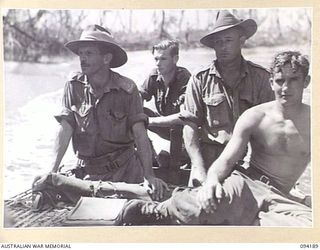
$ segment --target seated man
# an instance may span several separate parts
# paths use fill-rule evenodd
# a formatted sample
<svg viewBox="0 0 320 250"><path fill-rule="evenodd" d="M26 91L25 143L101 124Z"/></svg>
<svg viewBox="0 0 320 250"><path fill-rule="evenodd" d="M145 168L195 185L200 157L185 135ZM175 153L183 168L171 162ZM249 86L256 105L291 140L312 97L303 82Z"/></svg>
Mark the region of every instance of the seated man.
<svg viewBox="0 0 320 250"><path fill-rule="evenodd" d="M51 172L57 172L62 159L72 138L73 149L78 159L77 173L79 178L87 178L91 180L134 183L146 182L146 186L150 187L154 199L161 199L163 193L167 186L162 180L155 177L152 167L152 154L145 127L147 118L143 111L141 100L137 87L132 80L113 71L110 69L124 65L127 61L127 54L116 42L109 31L98 25L90 25L81 35L80 40L70 41L65 45L70 51L79 56L81 71L70 77L65 86L62 111L56 118L60 125L60 129L56 138L54 154L51 164Z"/></svg>
<svg viewBox="0 0 320 250"><path fill-rule="evenodd" d="M200 42L204 45L214 50L216 58L209 65L192 75L186 89L186 94L183 113L181 111L181 119L192 121L184 127L183 136L187 152L191 160L191 171L189 181L189 185L193 185L195 181L202 183L206 177L208 169L221 153L229 141L232 135L234 126L240 115L246 110L256 105L274 100L274 96L269 84L270 73L261 66L247 60L243 55L242 50L247 40L251 38L257 31L257 23L252 19L239 19L227 10L222 10L217 12L216 19L213 26L213 30L207 35L201 38Z"/></svg>
<svg viewBox="0 0 320 250"><path fill-rule="evenodd" d="M150 220L160 217L165 224L188 224L241 225L282 226L312 226L312 210L307 206L294 200L289 193L292 188L305 169L310 160L310 107L302 102L303 89L307 87L310 81L308 60L298 52L287 51L276 55L272 65L270 83L275 95L275 101L258 105L244 112L237 121L232 138L220 156L210 167L205 181L201 187L174 192L173 196L168 200L152 206L148 203L139 201L131 202L123 212L123 221L129 220L132 213L148 214ZM246 148L247 142L251 142L252 150L249 168L235 167ZM140 221L146 221L147 216L141 216ZM137 218L132 223L140 223ZM157 214L156 218L149 215Z"/></svg>
<svg viewBox="0 0 320 250"><path fill-rule="evenodd" d="M180 107L184 100L184 96L187 83L190 77L189 71L185 68L176 65L179 58L179 42L172 40L165 40L153 46L152 53L155 60L156 68L152 70L140 89L140 92L143 99L149 101L153 96L155 101L155 110L145 107L144 111L149 117L165 117L174 114L179 113ZM173 166L179 161L182 144L182 126L173 124L165 124L165 126L159 126L150 118L150 122L148 129L166 140L170 141L170 153L176 156L174 160L170 162Z"/></svg>

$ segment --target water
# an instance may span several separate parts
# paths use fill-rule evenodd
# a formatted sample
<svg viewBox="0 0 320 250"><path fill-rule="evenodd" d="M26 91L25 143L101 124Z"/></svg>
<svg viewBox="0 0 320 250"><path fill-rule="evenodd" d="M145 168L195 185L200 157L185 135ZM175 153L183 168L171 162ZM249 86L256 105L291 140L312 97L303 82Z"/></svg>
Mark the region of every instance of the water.
<svg viewBox="0 0 320 250"><path fill-rule="evenodd" d="M50 164L52 161L54 141L58 129L58 125L53 116L60 111L63 89L67 76L70 72L79 70L78 58L74 58L73 60L54 64L39 64L27 63L5 62L5 139L4 162L5 166L4 175L4 198L8 198L31 187L32 181L36 175L43 174L51 170ZM141 84L154 65L151 53L148 51L139 51L137 52L130 52L127 64L116 70L134 80L137 84ZM72 166L75 162L75 157L70 146L61 164L68 166ZM203 49L193 53L198 61L208 62L212 56ZM168 148L170 145L164 145L165 141L155 144L156 152L162 147ZM189 60L189 53L184 52L181 56ZM186 65L193 71L195 66ZM151 134L151 137L155 138L155 134Z"/></svg>
<svg viewBox="0 0 320 250"><path fill-rule="evenodd" d="M31 187L32 181L36 175L42 174L51 170L50 162L52 157L54 141L58 129L58 125L53 116L60 111L61 99L66 78L70 71L79 70L78 59L74 59L53 64L39 64L27 63L5 62L5 139L4 162L5 166L4 173L3 194L5 199L26 190ZM128 63L116 70L122 74L129 77L135 81L138 85L141 84L153 66L152 54L148 51L128 52ZM194 50L182 51L180 55L180 59L179 63L193 72L194 70L210 63L214 55L212 50L200 49ZM274 52L274 49L256 50L245 50L246 57L254 61L267 67L269 63L269 59ZM61 164L68 166L72 166L75 162L75 157L70 146ZM305 174L301 185L303 189L310 193L310 168L308 168ZM159 151L163 147L168 147L168 145L164 145L165 141L161 141L161 143L155 143L156 151ZM305 99L307 103L310 103L310 91L308 90ZM159 140L154 134L150 134L152 140Z"/></svg>

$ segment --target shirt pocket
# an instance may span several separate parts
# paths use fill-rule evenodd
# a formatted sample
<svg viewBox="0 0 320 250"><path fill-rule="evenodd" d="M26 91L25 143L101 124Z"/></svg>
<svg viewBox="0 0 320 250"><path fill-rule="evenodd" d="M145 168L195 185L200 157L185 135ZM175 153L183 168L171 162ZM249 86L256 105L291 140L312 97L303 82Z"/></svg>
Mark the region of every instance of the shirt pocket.
<svg viewBox="0 0 320 250"><path fill-rule="evenodd" d="M128 117L127 113L120 111L107 110L102 119L99 119L100 129L101 134L104 140L106 140L119 143L126 143L130 141L129 137L128 136L128 130L127 123Z"/></svg>
<svg viewBox="0 0 320 250"><path fill-rule="evenodd" d="M229 114L229 110L228 103L224 94L222 93L216 93L212 95L204 97L203 99L206 106L207 115L207 120L209 127L220 127L230 123Z"/></svg>
<svg viewBox="0 0 320 250"><path fill-rule="evenodd" d="M77 108L74 104L71 108L71 109L74 113L75 118L77 125L76 132L79 133L90 133L90 134L94 133L93 118L93 109L92 105L86 104L82 104L78 107Z"/></svg>

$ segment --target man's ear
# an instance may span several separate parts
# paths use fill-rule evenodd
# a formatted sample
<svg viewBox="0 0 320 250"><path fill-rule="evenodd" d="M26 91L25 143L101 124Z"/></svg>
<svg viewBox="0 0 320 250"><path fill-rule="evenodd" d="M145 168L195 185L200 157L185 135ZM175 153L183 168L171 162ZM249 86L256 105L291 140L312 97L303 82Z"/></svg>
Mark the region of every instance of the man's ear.
<svg viewBox="0 0 320 250"><path fill-rule="evenodd" d="M269 81L271 89L274 91L274 88L273 79L274 78L270 77Z"/></svg>
<svg viewBox="0 0 320 250"><path fill-rule="evenodd" d="M247 39L246 36L242 35L241 37L240 35L239 41L240 39L240 44L241 48L243 48L245 43Z"/></svg>
<svg viewBox="0 0 320 250"><path fill-rule="evenodd" d="M106 64L110 65L110 63L113 57L113 54L111 53L106 53L104 56L104 64Z"/></svg>
<svg viewBox="0 0 320 250"><path fill-rule="evenodd" d="M304 84L304 88L307 88L310 83L311 79L310 75L308 75L305 77Z"/></svg>

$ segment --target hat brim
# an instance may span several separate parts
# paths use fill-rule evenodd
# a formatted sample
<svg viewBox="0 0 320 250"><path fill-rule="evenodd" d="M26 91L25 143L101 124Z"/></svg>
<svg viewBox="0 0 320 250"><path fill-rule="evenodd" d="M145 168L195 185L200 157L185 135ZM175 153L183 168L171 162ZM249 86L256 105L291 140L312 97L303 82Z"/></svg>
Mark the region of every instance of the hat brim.
<svg viewBox="0 0 320 250"><path fill-rule="evenodd" d="M98 44L107 47L109 51L113 54L113 57L110 63L110 68L114 68L119 67L123 65L127 62L128 58L127 59L127 54L121 47L116 44L110 42L87 40L89 41L83 40L75 40L67 43L63 45L75 54L79 56L78 51L81 46L86 46L94 44Z"/></svg>
<svg viewBox="0 0 320 250"><path fill-rule="evenodd" d="M215 35L220 32L231 28L239 26L242 27L243 30L247 39L249 38L256 33L257 29L257 23L252 19L247 19L245 20L240 22L232 25L224 26L216 28L214 31L200 39L200 42L206 46L213 48L213 44L212 41Z"/></svg>

